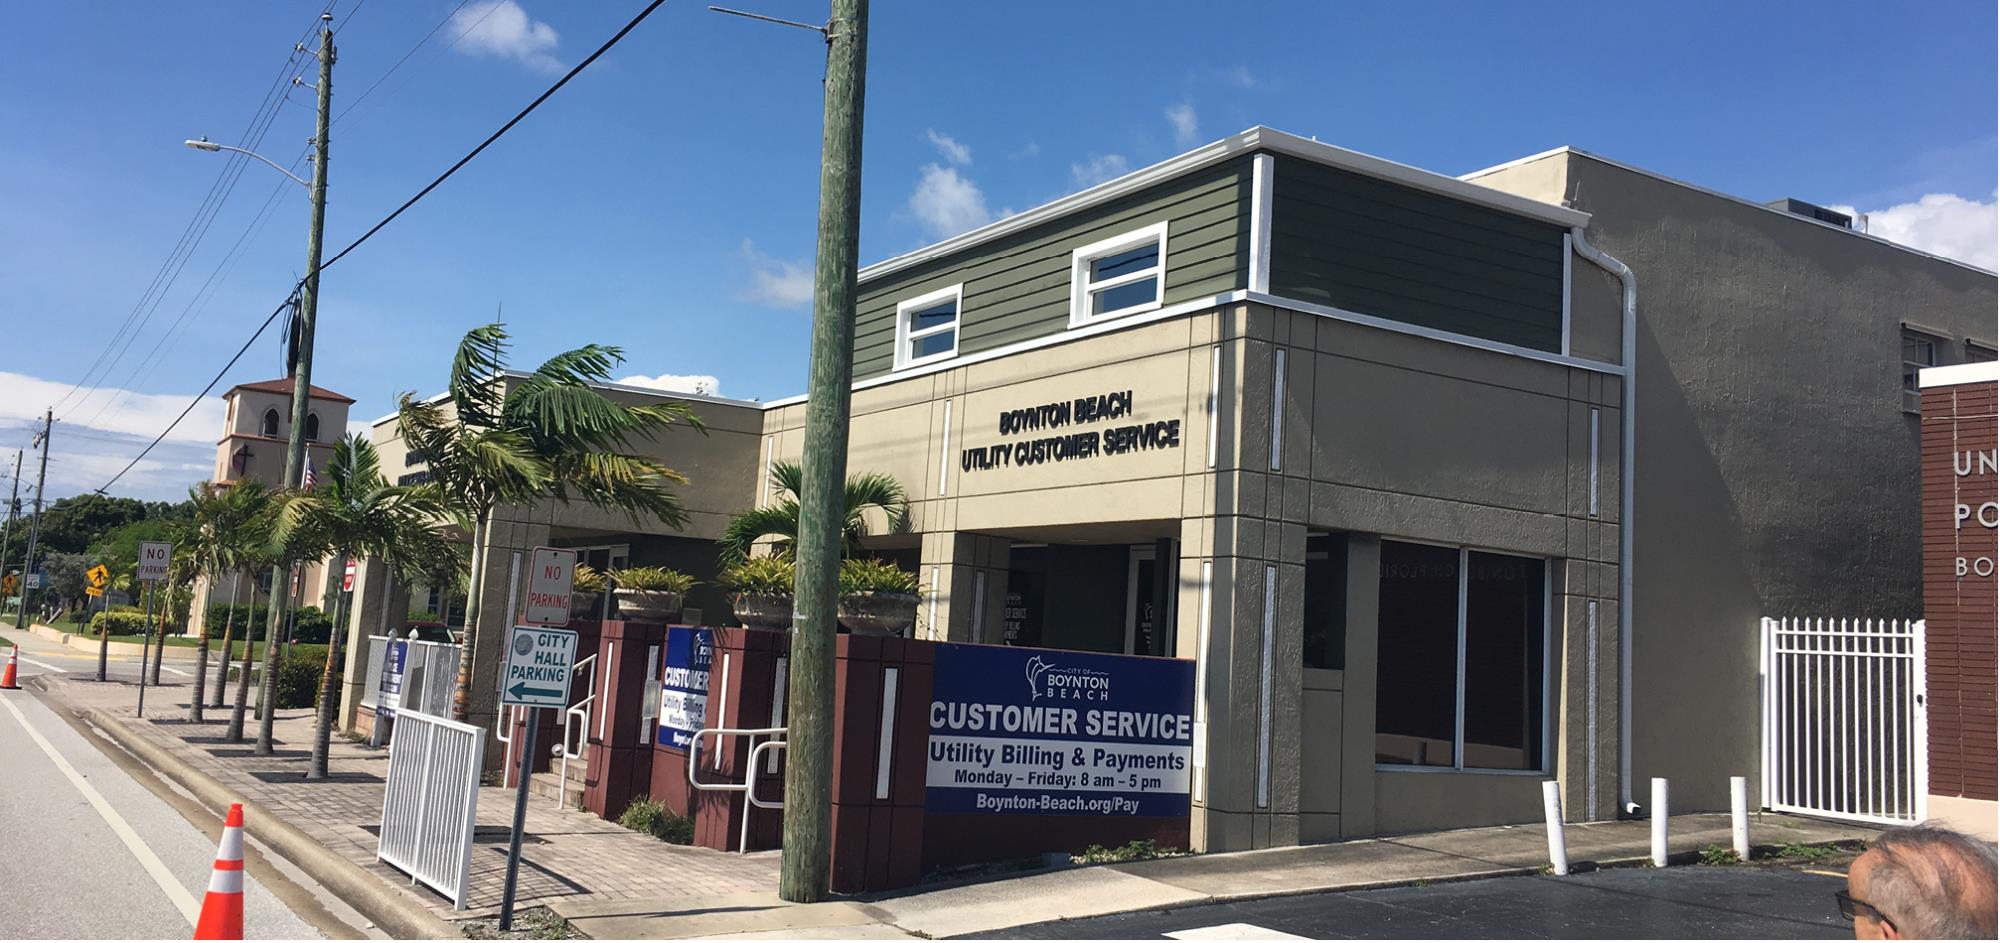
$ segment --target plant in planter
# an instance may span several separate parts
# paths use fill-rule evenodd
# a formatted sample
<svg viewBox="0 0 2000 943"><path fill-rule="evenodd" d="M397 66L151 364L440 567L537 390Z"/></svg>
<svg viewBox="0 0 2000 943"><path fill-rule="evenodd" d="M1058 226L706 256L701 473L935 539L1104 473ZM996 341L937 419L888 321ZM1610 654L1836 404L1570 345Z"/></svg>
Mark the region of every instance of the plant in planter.
<svg viewBox="0 0 2000 943"><path fill-rule="evenodd" d="M678 617L682 608L683 594L696 583L692 576L676 570L658 567L634 567L609 571L609 580L615 587L613 594L622 616L643 621L669 621Z"/></svg>
<svg viewBox="0 0 2000 943"><path fill-rule="evenodd" d="M795 565L789 557L775 556L744 559L725 567L718 580L731 594L730 599L736 618L750 628L785 629L791 626L794 610Z"/></svg>
<svg viewBox="0 0 2000 943"><path fill-rule="evenodd" d="M891 562L865 559L847 559L840 564L837 620L853 633L867 635L902 635L915 623L920 587L917 576L901 569Z"/></svg>
<svg viewBox="0 0 2000 943"><path fill-rule="evenodd" d="M605 573L580 562L574 569L571 607L572 617L592 618L601 611L599 603L607 585Z"/></svg>

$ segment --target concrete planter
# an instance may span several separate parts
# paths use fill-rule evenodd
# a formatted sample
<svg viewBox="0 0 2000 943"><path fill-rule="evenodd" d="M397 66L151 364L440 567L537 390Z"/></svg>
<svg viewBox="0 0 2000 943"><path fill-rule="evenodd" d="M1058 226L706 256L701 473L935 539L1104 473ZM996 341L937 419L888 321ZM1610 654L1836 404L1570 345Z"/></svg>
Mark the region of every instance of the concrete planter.
<svg viewBox="0 0 2000 943"><path fill-rule="evenodd" d="M578 620L596 620L602 612L602 593L577 590L572 592L571 618Z"/></svg>
<svg viewBox="0 0 2000 943"><path fill-rule="evenodd" d="M738 593L730 597L731 606L736 618L747 627L754 628L783 630L791 627L794 614L794 597L789 594Z"/></svg>
<svg viewBox="0 0 2000 943"><path fill-rule="evenodd" d="M682 610L682 594L678 592L655 590L640 590L620 588L612 590L619 616L632 621L662 623L668 623L678 618Z"/></svg>
<svg viewBox="0 0 2000 943"><path fill-rule="evenodd" d="M915 623L919 598L917 594L905 593L886 593L870 591L839 598L837 620L857 635L903 636Z"/></svg>

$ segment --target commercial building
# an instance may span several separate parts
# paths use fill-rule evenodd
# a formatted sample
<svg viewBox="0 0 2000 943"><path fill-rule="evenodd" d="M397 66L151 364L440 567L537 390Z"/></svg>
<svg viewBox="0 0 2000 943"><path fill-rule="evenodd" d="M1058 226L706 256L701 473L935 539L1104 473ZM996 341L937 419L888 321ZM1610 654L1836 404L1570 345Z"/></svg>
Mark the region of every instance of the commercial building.
<svg viewBox="0 0 2000 943"><path fill-rule="evenodd" d="M1916 402L1911 368L1992 357L1995 275L1868 236L1827 217L1745 202L1565 148L1455 179L1260 127L861 272L849 469L893 474L912 497L909 527L865 542L924 581L917 634L938 639L1179 657L1196 661L1190 841L1220 851L1539 818L1541 779L1558 779L1572 818L1605 819L1633 808L1633 784L1668 775L1681 809L1725 806L1728 776L1757 774L1758 617L1832 611L1917 613L1920 603ZM749 402L608 386L614 398L688 402L708 431L676 430L649 446L687 476L688 526L675 530L554 504L504 509L492 531L482 608L504 612L514 556L543 543L579 548L591 562L670 565L712 578L713 544L732 513L776 499L769 464L801 455L804 401ZM348 669L348 717L359 697L366 636L409 605L374 563L363 570ZM479 639L473 722L491 726L497 641ZM385 467L422 475L388 417L374 424ZM691 601L705 623L727 624L727 603L711 590Z"/></svg>

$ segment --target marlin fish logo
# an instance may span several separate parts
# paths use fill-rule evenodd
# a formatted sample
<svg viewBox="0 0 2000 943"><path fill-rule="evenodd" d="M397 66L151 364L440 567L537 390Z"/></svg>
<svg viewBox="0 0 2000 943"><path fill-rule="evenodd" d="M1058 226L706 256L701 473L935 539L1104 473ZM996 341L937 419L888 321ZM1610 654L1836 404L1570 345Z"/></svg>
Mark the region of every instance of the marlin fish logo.
<svg viewBox="0 0 2000 943"><path fill-rule="evenodd" d="M1037 655L1030 658L1025 667L1026 676L1030 686L1031 700L1038 699L1040 694L1038 680L1041 675L1047 671L1050 666L1044 662L1041 656Z"/></svg>

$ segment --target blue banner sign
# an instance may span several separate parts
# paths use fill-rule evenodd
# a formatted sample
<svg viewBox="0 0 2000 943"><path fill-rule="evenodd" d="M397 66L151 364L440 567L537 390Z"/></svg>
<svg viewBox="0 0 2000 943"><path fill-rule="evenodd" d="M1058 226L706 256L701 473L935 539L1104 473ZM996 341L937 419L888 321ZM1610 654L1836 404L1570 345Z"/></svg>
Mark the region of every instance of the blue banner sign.
<svg viewBox="0 0 2000 943"><path fill-rule="evenodd" d="M987 645L943 643L936 646L926 785L926 808L928 812L1170 816L1187 815L1193 751L1194 663L1186 660Z"/></svg>
<svg viewBox="0 0 2000 943"><path fill-rule="evenodd" d="M671 626L667 631L661 686L661 707L658 718L657 741L660 746L686 751L694 734L704 726L713 656L713 634L711 629Z"/></svg>
<svg viewBox="0 0 2000 943"><path fill-rule="evenodd" d="M400 697L404 682L408 645L407 641L387 641L385 647L375 712L380 717L393 717L400 706Z"/></svg>

